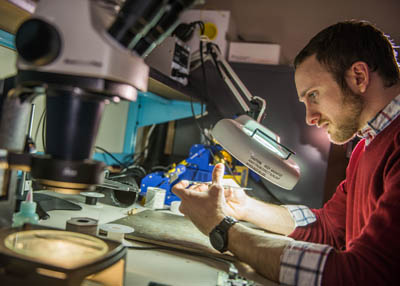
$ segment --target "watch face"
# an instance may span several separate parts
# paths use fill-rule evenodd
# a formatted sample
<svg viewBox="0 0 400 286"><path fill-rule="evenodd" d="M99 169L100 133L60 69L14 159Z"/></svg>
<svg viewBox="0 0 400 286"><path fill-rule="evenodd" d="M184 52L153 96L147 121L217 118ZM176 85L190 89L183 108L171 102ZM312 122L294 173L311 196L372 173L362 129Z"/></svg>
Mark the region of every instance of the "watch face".
<svg viewBox="0 0 400 286"><path fill-rule="evenodd" d="M216 250L221 251L224 249L225 243L224 239L222 235L218 230L214 229L211 233L210 236L210 240L211 244Z"/></svg>

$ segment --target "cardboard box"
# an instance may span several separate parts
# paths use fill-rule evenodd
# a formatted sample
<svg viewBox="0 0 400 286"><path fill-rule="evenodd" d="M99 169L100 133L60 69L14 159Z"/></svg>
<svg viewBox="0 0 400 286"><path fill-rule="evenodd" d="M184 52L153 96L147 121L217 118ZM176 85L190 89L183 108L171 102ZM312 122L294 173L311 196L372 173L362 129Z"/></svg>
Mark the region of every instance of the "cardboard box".
<svg viewBox="0 0 400 286"><path fill-rule="evenodd" d="M280 45L278 44L254 43L238 42L231 42L229 45L228 61L233 62L243 62L248 63L263 64L278 65L280 56Z"/></svg>

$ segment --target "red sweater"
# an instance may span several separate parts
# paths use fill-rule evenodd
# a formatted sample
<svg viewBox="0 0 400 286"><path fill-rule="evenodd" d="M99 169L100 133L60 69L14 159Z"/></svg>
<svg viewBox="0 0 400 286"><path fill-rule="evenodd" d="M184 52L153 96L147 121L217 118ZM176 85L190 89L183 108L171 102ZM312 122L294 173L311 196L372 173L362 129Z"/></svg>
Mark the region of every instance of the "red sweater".
<svg viewBox="0 0 400 286"><path fill-rule="evenodd" d="M374 138L369 145L365 147L365 140L360 141L353 152L346 173L346 179L338 187L332 199L327 202L322 209L312 210L318 218L316 222L305 227L297 227L291 235L294 239L327 244L335 247L337 251L331 251L324 268L322 285L371 285L375 286L386 285L400 285L400 115L393 122Z"/></svg>

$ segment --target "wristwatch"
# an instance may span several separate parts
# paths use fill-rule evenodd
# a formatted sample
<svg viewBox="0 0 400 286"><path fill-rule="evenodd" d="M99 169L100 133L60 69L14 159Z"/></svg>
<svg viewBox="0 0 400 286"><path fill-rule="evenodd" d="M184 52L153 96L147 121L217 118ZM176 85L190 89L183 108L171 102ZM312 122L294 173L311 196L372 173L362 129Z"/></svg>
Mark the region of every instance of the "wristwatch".
<svg viewBox="0 0 400 286"><path fill-rule="evenodd" d="M228 231L234 224L238 222L236 219L230 216L225 216L223 220L210 232L209 236L211 245L217 250L222 253L226 251L228 246Z"/></svg>

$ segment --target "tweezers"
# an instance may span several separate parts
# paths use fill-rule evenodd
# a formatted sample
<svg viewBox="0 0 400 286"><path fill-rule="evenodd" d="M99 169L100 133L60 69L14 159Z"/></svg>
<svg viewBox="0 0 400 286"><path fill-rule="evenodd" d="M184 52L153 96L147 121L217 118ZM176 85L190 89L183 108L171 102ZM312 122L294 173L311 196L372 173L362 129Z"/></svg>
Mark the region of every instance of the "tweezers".
<svg viewBox="0 0 400 286"><path fill-rule="evenodd" d="M231 189L235 189L250 190L252 190L252 188L250 188L237 186L223 185L221 186L225 189L233 188ZM202 184L209 185L213 184L210 182L206 182L194 181L186 180L188 181L190 185L198 185Z"/></svg>

